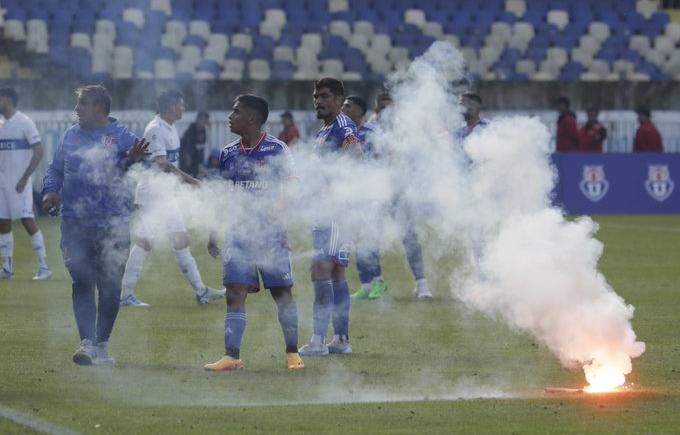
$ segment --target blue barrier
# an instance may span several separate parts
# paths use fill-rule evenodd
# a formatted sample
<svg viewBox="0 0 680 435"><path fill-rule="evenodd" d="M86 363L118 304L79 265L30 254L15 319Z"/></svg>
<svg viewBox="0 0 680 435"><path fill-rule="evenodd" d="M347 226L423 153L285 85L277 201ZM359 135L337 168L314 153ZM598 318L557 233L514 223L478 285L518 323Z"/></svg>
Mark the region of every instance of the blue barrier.
<svg viewBox="0 0 680 435"><path fill-rule="evenodd" d="M680 213L680 191L676 187L676 183L680 182L680 154L638 153L640 154L554 154L552 160L559 174L559 179L554 191L553 202L572 214L667 214Z"/></svg>

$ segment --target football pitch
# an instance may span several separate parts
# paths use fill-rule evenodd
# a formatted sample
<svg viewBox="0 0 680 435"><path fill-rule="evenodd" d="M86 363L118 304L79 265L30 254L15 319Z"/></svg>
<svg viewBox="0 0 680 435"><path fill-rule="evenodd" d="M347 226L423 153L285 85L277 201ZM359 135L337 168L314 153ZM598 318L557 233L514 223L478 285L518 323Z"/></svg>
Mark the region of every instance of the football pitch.
<svg viewBox="0 0 680 435"><path fill-rule="evenodd" d="M59 233L57 219L39 219L55 276L48 282L32 282L36 261L24 229L15 224L15 279L0 282L0 433L198 433L630 433L679 433L680 411L680 217L622 216L594 218L602 226L596 237L606 244L599 268L619 295L636 308L633 324L638 339L647 343L647 352L633 362L630 391L612 394L547 396L542 389L547 386L583 387L583 373L562 368L557 358L529 336L464 308L451 294L446 282L457 266L456 255L425 263L434 300L417 301L412 292L414 284L400 245L396 245L383 254L383 273L390 289L381 300L353 302L350 329L354 354L305 359L306 370L292 373L286 370L283 341L272 299L265 291L247 298L248 324L241 353L246 369L231 373L206 373L201 365L217 360L223 353L224 301L199 308L169 249L156 249L146 264L136 295L152 307L121 309L111 340L111 351L118 361L116 368L76 366L70 359L79 342L71 308L70 281L58 251ZM293 230L295 289L299 309L301 344L310 336L313 292L308 271L310 235L302 229ZM191 247L207 285L220 286L221 264L207 255L204 239L196 237ZM352 290L357 289L358 280L353 264L348 273ZM426 258L429 245L438 243L433 235L423 239Z"/></svg>

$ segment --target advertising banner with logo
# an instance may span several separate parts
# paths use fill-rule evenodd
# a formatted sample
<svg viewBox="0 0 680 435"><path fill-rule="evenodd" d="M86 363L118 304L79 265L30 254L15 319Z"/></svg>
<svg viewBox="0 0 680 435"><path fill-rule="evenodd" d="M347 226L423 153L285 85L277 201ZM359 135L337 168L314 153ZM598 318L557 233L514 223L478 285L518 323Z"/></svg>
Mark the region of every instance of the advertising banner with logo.
<svg viewBox="0 0 680 435"><path fill-rule="evenodd" d="M577 214L667 214L680 213L680 187L676 188L676 184L680 181L680 154L637 153L639 154L569 154L553 155L553 162L557 169L559 178L554 194L554 203L564 208L568 213Z"/></svg>

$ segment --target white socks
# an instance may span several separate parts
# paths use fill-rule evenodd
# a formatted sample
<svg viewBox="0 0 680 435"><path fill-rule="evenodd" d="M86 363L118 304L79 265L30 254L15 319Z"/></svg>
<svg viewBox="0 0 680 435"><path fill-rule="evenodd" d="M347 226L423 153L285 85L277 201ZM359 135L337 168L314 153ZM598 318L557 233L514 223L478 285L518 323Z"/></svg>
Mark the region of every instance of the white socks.
<svg viewBox="0 0 680 435"><path fill-rule="evenodd" d="M205 287L197 267L196 262L191 253L189 247L186 248L175 250L175 256L182 272L193 288L196 294L200 295Z"/></svg>
<svg viewBox="0 0 680 435"><path fill-rule="evenodd" d="M122 279L121 300L133 293L141 273L145 260L150 253L135 243L130 251L129 257L126 265L124 274Z"/></svg>
<svg viewBox="0 0 680 435"><path fill-rule="evenodd" d="M3 234L0 234L0 256L3 262L1 267L9 272L12 272L12 266L13 244L13 234L11 232Z"/></svg>
<svg viewBox="0 0 680 435"><path fill-rule="evenodd" d="M43 235L39 229L36 233L31 236L31 241L33 249L35 252L38 260L38 264L40 269L49 269L47 262L47 257L44 242Z"/></svg>

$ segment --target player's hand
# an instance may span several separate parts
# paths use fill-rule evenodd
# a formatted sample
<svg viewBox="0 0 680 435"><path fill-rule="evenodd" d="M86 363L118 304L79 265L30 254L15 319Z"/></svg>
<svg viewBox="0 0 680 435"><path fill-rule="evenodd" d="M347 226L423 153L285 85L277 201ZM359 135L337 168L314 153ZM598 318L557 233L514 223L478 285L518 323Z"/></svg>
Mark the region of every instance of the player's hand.
<svg viewBox="0 0 680 435"><path fill-rule="evenodd" d="M58 209L60 205L60 198L57 192L48 192L43 196L42 203L43 209L53 216L56 216Z"/></svg>
<svg viewBox="0 0 680 435"><path fill-rule="evenodd" d="M17 183L15 189L17 193L21 193L23 192L25 188L28 180L22 177Z"/></svg>
<svg viewBox="0 0 680 435"><path fill-rule="evenodd" d="M214 258L218 258L220 256L221 252L216 242L215 241L211 239L208 243L208 254Z"/></svg>
<svg viewBox="0 0 680 435"><path fill-rule="evenodd" d="M127 157L133 161L138 162L142 160L151 154L148 151L149 142L145 138L141 138L136 140L133 146L128 150Z"/></svg>

